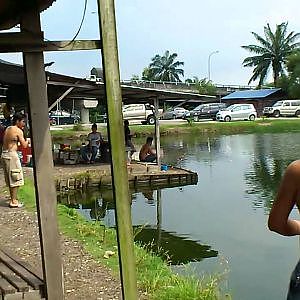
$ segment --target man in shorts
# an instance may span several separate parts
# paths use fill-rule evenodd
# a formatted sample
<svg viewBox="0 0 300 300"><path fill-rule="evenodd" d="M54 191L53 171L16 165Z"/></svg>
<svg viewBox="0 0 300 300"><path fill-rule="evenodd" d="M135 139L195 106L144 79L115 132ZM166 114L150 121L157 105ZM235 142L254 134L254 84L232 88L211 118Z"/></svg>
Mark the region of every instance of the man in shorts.
<svg viewBox="0 0 300 300"><path fill-rule="evenodd" d="M146 142L142 147L140 151L139 156L140 161L145 162L153 162L155 161L157 157L155 152L151 147L153 139L152 137L148 137L146 140Z"/></svg>
<svg viewBox="0 0 300 300"><path fill-rule="evenodd" d="M19 186L24 185L23 173L21 164L20 159L17 152L18 142L22 147L27 148L29 143L29 139L25 140L24 137L23 130L25 126L25 116L20 113L16 113L13 117L12 123L13 125L6 128L3 138L3 143L2 154L1 156L3 165L5 180L10 192L10 198L9 207L14 208L18 208L23 206L23 204L17 200L17 194Z"/></svg>

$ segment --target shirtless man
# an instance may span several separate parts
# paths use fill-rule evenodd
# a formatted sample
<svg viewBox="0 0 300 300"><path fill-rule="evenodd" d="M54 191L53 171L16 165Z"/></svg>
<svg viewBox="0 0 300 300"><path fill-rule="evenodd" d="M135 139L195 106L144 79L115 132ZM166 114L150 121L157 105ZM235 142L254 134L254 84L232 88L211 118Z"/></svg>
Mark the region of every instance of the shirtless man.
<svg viewBox="0 0 300 300"><path fill-rule="evenodd" d="M281 181L279 189L275 200L271 209L268 221L268 225L269 229L275 232L284 236L289 236L300 235L300 221L295 219L290 218L290 214L294 206L297 206L300 210L300 159L291 163L287 168ZM293 300L300 299L300 259L291 276L289 290L287 298L289 300Z"/></svg>
<svg viewBox="0 0 300 300"><path fill-rule="evenodd" d="M151 147L153 139L152 137L148 137L146 141L146 144L143 145L139 153L139 157L140 161L145 162L154 162L154 161L156 158L156 154L154 150Z"/></svg>
<svg viewBox="0 0 300 300"><path fill-rule="evenodd" d="M2 160L4 171L5 180L8 187L10 191L10 199L9 206L13 208L18 208L24 205L17 200L17 193L19 186L24 185L23 174L21 163L17 153L18 141L22 147L27 148L30 139L24 140L23 130L25 126L25 116L20 113L16 113L13 117L13 125L8 127L5 131L3 139Z"/></svg>

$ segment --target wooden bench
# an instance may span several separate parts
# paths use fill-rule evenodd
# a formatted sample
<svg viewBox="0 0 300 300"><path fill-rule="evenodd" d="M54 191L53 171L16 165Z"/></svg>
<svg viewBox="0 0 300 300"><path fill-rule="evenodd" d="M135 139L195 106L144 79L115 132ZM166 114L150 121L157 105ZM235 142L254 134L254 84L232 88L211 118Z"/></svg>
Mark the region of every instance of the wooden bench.
<svg viewBox="0 0 300 300"><path fill-rule="evenodd" d="M27 263L18 258L8 250L1 247L0 250L0 289L1 293L0 296L0 300L34 300L45 299L45 286L42 274L34 269Z"/></svg>

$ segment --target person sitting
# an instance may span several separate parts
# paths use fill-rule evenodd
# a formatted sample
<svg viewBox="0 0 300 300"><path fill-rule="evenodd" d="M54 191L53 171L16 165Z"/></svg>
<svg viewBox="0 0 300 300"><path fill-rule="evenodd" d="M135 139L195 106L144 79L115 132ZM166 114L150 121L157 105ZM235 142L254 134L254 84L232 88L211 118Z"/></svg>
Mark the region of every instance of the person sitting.
<svg viewBox="0 0 300 300"><path fill-rule="evenodd" d="M94 163L100 146L103 141L103 139L101 133L97 131L97 125L98 124L94 123L91 128L92 132L89 133L87 137L88 141L88 145L83 145L83 147L81 149L81 155L84 161L88 163ZM89 154L91 154L90 157L89 159Z"/></svg>
<svg viewBox="0 0 300 300"><path fill-rule="evenodd" d="M146 142L142 147L139 153L139 158L141 162L154 162L156 159L156 154L154 150L151 147L153 139L152 137L148 137L146 140Z"/></svg>

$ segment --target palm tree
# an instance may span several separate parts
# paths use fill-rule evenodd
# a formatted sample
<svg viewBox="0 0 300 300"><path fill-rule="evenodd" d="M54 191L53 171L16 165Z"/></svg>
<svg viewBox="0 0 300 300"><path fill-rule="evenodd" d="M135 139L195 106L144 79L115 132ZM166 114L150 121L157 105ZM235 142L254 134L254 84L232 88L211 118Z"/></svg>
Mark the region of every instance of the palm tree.
<svg viewBox="0 0 300 300"><path fill-rule="evenodd" d="M273 33L268 23L264 28L264 32L265 38L261 37L257 33L253 32L252 33L260 45L253 45L243 46L241 47L255 54L254 56L248 57L243 61L243 66L248 67L254 67L253 74L249 81L249 84L259 78L259 86L261 86L266 78L271 68L273 74L274 84L276 87L279 76L283 75L285 70L286 57L291 54L293 50L298 49L300 45L300 43L295 41L299 38L300 34L292 32L288 33L287 30L288 22L284 22L279 25L276 25L276 31Z"/></svg>
<svg viewBox="0 0 300 300"><path fill-rule="evenodd" d="M177 55L178 57L177 53L170 54L169 50L168 52L167 50L163 56L158 55L157 53L152 59L152 61L149 66L149 70L150 72L157 81L166 81L173 82L177 81L181 82L179 76L184 76L184 70L177 67L183 66L185 62L176 61Z"/></svg>

